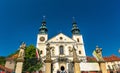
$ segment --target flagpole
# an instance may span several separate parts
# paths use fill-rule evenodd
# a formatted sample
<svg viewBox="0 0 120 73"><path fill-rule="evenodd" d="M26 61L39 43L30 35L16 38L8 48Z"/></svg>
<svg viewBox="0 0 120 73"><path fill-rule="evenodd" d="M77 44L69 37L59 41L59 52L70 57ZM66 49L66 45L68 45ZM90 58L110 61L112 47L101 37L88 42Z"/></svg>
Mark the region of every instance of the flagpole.
<svg viewBox="0 0 120 73"><path fill-rule="evenodd" d="M39 61L39 57L40 58L38 50L40 49L36 48L36 56Z"/></svg>

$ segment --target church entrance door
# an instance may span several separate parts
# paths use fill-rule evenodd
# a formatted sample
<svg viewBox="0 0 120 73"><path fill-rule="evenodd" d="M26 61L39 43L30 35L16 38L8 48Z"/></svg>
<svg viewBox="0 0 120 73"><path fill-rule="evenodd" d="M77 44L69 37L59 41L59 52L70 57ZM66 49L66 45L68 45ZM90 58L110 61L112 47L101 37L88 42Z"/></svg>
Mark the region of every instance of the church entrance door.
<svg viewBox="0 0 120 73"><path fill-rule="evenodd" d="M61 71L64 71L65 70L64 66L61 66Z"/></svg>
<svg viewBox="0 0 120 73"><path fill-rule="evenodd" d="M61 66L61 72L59 73L66 73L65 68L64 66Z"/></svg>

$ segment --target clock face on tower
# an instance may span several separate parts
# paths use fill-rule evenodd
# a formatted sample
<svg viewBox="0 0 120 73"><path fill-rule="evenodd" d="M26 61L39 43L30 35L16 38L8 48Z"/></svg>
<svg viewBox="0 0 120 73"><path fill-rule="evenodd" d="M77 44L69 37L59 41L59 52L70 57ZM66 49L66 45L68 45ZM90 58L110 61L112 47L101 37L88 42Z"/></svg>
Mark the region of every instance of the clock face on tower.
<svg viewBox="0 0 120 73"><path fill-rule="evenodd" d="M40 37L40 39L38 40L43 41L46 39L43 37L44 36Z"/></svg>

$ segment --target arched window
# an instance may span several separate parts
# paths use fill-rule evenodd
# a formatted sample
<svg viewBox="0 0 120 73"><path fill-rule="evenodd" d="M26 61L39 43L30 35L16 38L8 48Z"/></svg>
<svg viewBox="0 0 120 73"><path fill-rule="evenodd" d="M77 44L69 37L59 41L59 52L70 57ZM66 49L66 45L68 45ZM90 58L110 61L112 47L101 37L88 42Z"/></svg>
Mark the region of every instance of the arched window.
<svg viewBox="0 0 120 73"><path fill-rule="evenodd" d="M63 46L60 46L59 49L60 54L64 54L64 50Z"/></svg>
<svg viewBox="0 0 120 73"><path fill-rule="evenodd" d="M79 54L81 54L81 51L79 49Z"/></svg>
<svg viewBox="0 0 120 73"><path fill-rule="evenodd" d="M77 42L79 42L79 38L77 38Z"/></svg>
<svg viewBox="0 0 120 73"><path fill-rule="evenodd" d="M110 64L109 66L108 64L108 69L111 70Z"/></svg>

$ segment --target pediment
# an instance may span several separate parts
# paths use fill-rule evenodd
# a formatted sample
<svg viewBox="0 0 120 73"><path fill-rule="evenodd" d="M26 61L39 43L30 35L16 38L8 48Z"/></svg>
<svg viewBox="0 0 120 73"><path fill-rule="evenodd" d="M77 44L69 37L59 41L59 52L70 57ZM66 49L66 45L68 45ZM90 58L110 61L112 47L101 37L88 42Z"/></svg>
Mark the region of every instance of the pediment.
<svg viewBox="0 0 120 73"><path fill-rule="evenodd" d="M72 43L76 42L75 41L69 37L65 35L62 33L59 34L52 38L47 41L48 42L63 42L66 43L64 42L68 43L66 42L70 43L68 42Z"/></svg>

